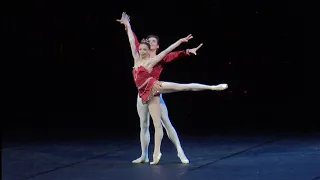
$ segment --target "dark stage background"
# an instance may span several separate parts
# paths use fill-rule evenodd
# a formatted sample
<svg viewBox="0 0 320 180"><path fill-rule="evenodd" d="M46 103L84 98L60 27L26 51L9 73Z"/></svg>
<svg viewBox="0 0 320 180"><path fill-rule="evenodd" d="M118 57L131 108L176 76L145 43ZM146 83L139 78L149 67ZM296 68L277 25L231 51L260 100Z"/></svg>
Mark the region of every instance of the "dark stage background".
<svg viewBox="0 0 320 180"><path fill-rule="evenodd" d="M128 40L123 26L115 21L125 10L130 16L133 30L141 40L149 34L159 35L161 50L180 38L192 33L195 37L190 42L179 46L177 50L195 47L200 43L204 43L197 56L189 57L175 61L167 65L162 74L161 80L184 83L195 82L210 84L229 83L229 89L223 92L182 92L163 96L168 107L171 120L179 134L192 135L204 135L216 133L244 133L251 132L301 130L305 132L316 129L315 119L304 117L303 112L304 81L303 48L303 17L296 7L300 5L292 2L248 1L199 1L195 2L169 1L118 1L114 2L90 1L73 2L59 1L12 1L10 10L6 15L5 29L8 42L6 48L7 55L2 86L5 107L2 120L4 133L9 138L74 136L87 137L98 135L110 135L118 137L123 135L138 136L139 122L136 107L137 91L134 84L131 72L133 63Z"/></svg>

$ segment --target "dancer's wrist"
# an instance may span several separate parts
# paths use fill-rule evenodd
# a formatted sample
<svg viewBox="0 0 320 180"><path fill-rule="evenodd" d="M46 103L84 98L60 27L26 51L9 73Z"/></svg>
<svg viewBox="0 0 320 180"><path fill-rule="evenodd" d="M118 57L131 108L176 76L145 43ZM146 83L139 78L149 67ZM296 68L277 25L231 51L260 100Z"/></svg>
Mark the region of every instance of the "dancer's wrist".
<svg viewBox="0 0 320 180"><path fill-rule="evenodd" d="M186 51L185 51L187 55L190 55L190 49L186 49Z"/></svg>

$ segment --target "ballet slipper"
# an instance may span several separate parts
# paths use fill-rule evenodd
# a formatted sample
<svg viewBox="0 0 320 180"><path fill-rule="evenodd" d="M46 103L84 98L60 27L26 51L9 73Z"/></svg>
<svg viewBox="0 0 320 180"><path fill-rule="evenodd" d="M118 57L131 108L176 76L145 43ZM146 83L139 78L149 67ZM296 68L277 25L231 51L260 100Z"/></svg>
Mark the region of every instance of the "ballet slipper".
<svg viewBox="0 0 320 180"><path fill-rule="evenodd" d="M226 84L218 84L220 85L215 85L211 86L211 90L220 91L224 90L228 88L228 85Z"/></svg>
<svg viewBox="0 0 320 180"><path fill-rule="evenodd" d="M153 156L153 162L149 163L152 165L154 165L158 164L161 158L162 154L160 153L158 156L154 155Z"/></svg>
<svg viewBox="0 0 320 180"><path fill-rule="evenodd" d="M148 156L142 156L137 159L132 161L132 163L148 163L149 161L149 160Z"/></svg>
<svg viewBox="0 0 320 180"><path fill-rule="evenodd" d="M178 153L177 155L180 159L183 164L188 164L189 162L189 161L185 155L184 153Z"/></svg>

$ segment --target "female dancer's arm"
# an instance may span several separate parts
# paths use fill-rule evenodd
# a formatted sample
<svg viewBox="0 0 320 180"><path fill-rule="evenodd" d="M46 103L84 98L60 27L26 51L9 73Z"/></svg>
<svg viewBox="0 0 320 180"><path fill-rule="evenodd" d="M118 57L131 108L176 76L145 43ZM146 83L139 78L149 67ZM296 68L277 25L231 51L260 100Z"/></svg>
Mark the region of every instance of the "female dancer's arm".
<svg viewBox="0 0 320 180"><path fill-rule="evenodd" d="M140 44L136 35L132 30L132 27L131 30L133 34L135 39L135 44L137 52L139 50L139 46ZM128 30L126 26L125 29L128 34Z"/></svg>
<svg viewBox="0 0 320 180"><path fill-rule="evenodd" d="M139 54L135 43L135 39L131 28L130 24L127 25L128 32L128 36L131 49L132 55L135 61L139 58Z"/></svg>
<svg viewBox="0 0 320 180"><path fill-rule="evenodd" d="M139 57L138 48L137 50L135 41L136 40L133 32L131 28L131 26L129 22L130 20L129 21L129 16L125 13L123 11L122 16L120 20L116 20L122 24L124 24L126 28L129 41L132 53L132 54L133 55L135 62Z"/></svg>
<svg viewBox="0 0 320 180"><path fill-rule="evenodd" d="M128 36L131 49L132 53L132 54L135 60L139 58L139 55L137 47L136 48L135 38L132 30L130 24L128 24L127 26Z"/></svg>
<svg viewBox="0 0 320 180"><path fill-rule="evenodd" d="M191 34L186 37L181 39L176 42L160 53L155 57L150 62L149 66L153 67L154 66L159 62L169 53L177 47L182 43L184 42L188 42L189 40L193 38L193 37Z"/></svg>

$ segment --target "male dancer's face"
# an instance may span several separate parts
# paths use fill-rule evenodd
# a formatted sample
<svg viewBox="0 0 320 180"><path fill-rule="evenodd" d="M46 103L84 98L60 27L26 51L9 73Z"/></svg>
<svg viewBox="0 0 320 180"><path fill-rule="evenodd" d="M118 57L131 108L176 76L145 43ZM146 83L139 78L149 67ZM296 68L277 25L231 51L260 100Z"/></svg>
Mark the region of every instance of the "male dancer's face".
<svg viewBox="0 0 320 180"><path fill-rule="evenodd" d="M153 51L158 49L159 47L157 39L153 37L149 37L151 38L148 38L148 40L150 44L150 50L154 50Z"/></svg>

